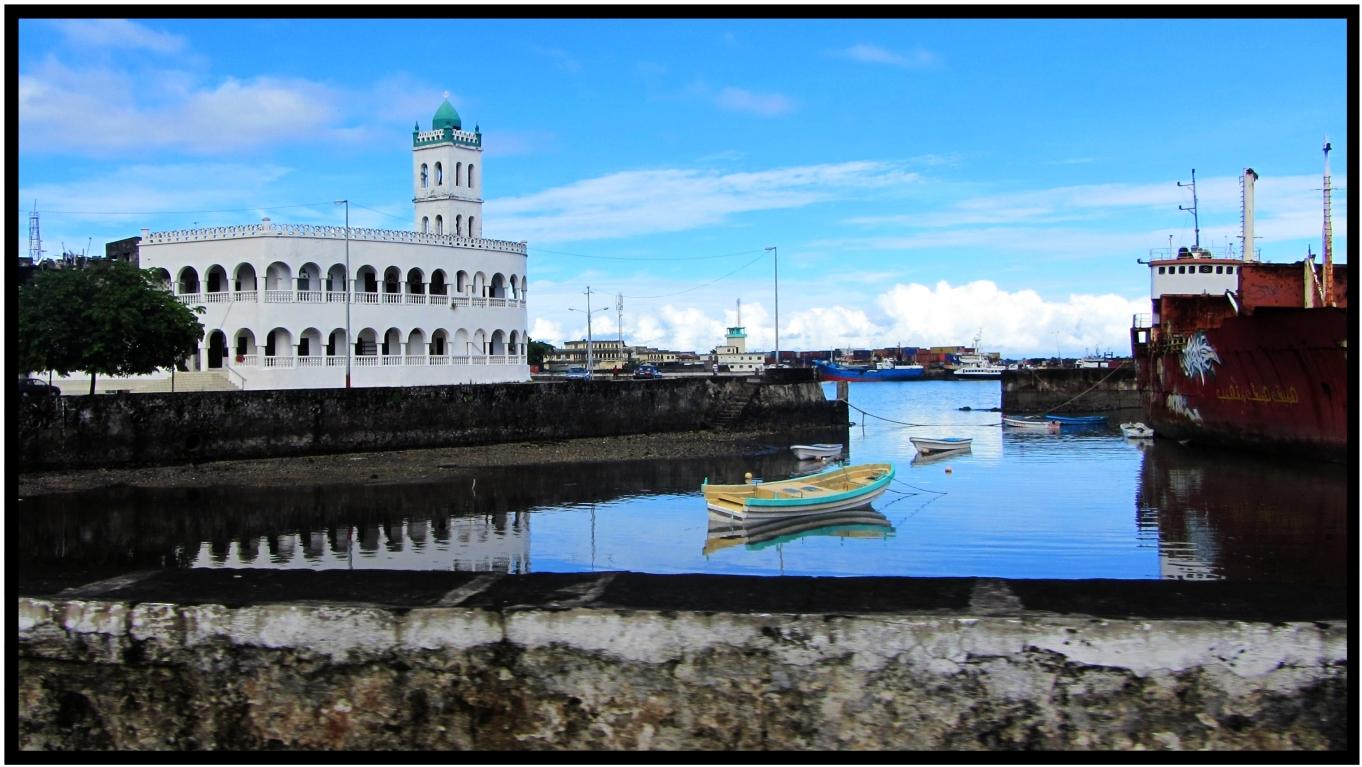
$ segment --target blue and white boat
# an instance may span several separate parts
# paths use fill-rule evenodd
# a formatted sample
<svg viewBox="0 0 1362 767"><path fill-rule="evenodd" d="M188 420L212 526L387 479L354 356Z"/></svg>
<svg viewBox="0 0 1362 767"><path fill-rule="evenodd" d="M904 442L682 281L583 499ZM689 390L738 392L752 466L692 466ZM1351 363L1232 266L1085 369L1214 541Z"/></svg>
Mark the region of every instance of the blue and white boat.
<svg viewBox="0 0 1362 767"><path fill-rule="evenodd" d="M1062 425L1098 425L1105 424L1107 420L1106 416L1095 415L1079 416L1066 416L1051 414L1045 414L1045 419L1058 422Z"/></svg>
<svg viewBox="0 0 1362 767"><path fill-rule="evenodd" d="M919 379L924 376L924 369L922 365L915 364L901 365L889 360L882 360L874 366L844 366L816 359L813 363L820 380L833 381L865 382L880 381L899 381Z"/></svg>

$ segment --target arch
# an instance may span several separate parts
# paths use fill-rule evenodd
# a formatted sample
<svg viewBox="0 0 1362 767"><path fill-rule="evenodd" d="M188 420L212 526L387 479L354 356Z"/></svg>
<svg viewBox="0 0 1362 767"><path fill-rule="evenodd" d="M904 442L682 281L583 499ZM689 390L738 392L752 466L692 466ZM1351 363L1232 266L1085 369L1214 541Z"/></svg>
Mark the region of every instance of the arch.
<svg viewBox="0 0 1362 767"><path fill-rule="evenodd" d="M497 329L491 334L489 344L488 353L492 355L504 355L507 353L505 335L504 331Z"/></svg>
<svg viewBox="0 0 1362 767"><path fill-rule="evenodd" d="M228 288L226 270L220 265L215 264L209 267L205 275L205 291L208 293L219 293L227 291Z"/></svg>
<svg viewBox="0 0 1362 767"><path fill-rule="evenodd" d="M239 291L254 291L258 289L256 272L252 264L248 263L242 263L237 266L234 271L234 290Z"/></svg>
<svg viewBox="0 0 1362 767"><path fill-rule="evenodd" d="M466 329L461 328L456 331L452 344L452 349L451 354L461 356L470 355L474 352L470 347L471 340Z"/></svg>
<svg viewBox="0 0 1362 767"><path fill-rule="evenodd" d="M430 345L430 354L434 356L446 356L450 354L450 344L448 331L444 329L437 329L432 334Z"/></svg>
<svg viewBox="0 0 1362 767"><path fill-rule="evenodd" d="M486 277L482 272L478 272L473 275L472 286L472 294L475 296L487 297Z"/></svg>
<svg viewBox="0 0 1362 767"><path fill-rule="evenodd" d="M487 337L485 331L478 329L472 335L471 341L473 354L486 356L487 352Z"/></svg>
<svg viewBox="0 0 1362 767"><path fill-rule="evenodd" d="M424 233L429 233L429 216L423 216L421 222L421 231L424 235Z"/></svg>
<svg viewBox="0 0 1362 767"><path fill-rule="evenodd" d="M467 167L466 185L471 189L475 188L474 173L474 167L473 163L469 163Z"/></svg>
<svg viewBox="0 0 1362 767"><path fill-rule="evenodd" d="M265 357L294 357L292 345L292 334L285 327L276 327L267 333L264 353Z"/></svg>
<svg viewBox="0 0 1362 767"><path fill-rule="evenodd" d="M514 299L520 299L519 283L519 279L517 275L512 275L509 280L510 290L510 297Z"/></svg>
<svg viewBox="0 0 1362 767"><path fill-rule="evenodd" d="M223 367L223 360L228 352L227 341L225 333L220 329L214 329L208 335L208 369L217 369Z"/></svg>
<svg viewBox="0 0 1362 767"><path fill-rule="evenodd" d="M289 265L281 261L277 261L270 264L266 269L265 290L291 290L292 270Z"/></svg>
<svg viewBox="0 0 1362 767"><path fill-rule="evenodd" d="M443 219L442 215L437 215L435 219L435 234L440 235L444 234L443 227Z"/></svg>
<svg viewBox="0 0 1362 767"><path fill-rule="evenodd" d="M509 335L508 347L506 353L512 355L520 354L520 335L518 331L512 330Z"/></svg>
<svg viewBox="0 0 1362 767"><path fill-rule="evenodd" d="M501 298L507 297L505 277L500 273L495 273L491 279L488 288L488 297Z"/></svg>
<svg viewBox="0 0 1362 767"><path fill-rule="evenodd" d="M155 267L152 270L160 284L160 287L167 291L171 290L171 277L169 271L162 267Z"/></svg>
<svg viewBox="0 0 1362 767"><path fill-rule="evenodd" d="M440 269L436 269L431 273L430 288L431 295L446 295L448 291L448 287L444 270Z"/></svg>
<svg viewBox="0 0 1362 767"><path fill-rule="evenodd" d="M463 166L462 162L456 163L455 182L455 186L459 186L462 185L463 173Z"/></svg>
<svg viewBox="0 0 1362 767"><path fill-rule="evenodd" d="M311 357L322 356L324 352L322 336L320 330L314 327L309 327L303 331L300 337L297 352L297 356L302 357Z"/></svg>
<svg viewBox="0 0 1362 767"><path fill-rule="evenodd" d="M383 356L398 355L402 354L401 344L402 338L401 331L395 327L390 327L384 334L382 341L382 346L381 353Z"/></svg>
<svg viewBox="0 0 1362 767"><path fill-rule="evenodd" d="M460 214L456 215L455 224L455 232L456 236L463 236L463 216Z"/></svg>
<svg viewBox="0 0 1362 767"><path fill-rule="evenodd" d="M436 162L434 167L435 181L435 185L439 186L443 185L443 170L442 163Z"/></svg>
<svg viewBox="0 0 1362 767"><path fill-rule="evenodd" d="M326 355L331 357L340 356L344 356L347 342L346 332L344 328L335 328L329 333L326 348Z"/></svg>
<svg viewBox="0 0 1362 767"><path fill-rule="evenodd" d="M307 262L300 267L297 279L298 290L303 291L315 291L322 289L321 276L321 269L319 265L314 262Z"/></svg>
<svg viewBox="0 0 1362 767"><path fill-rule="evenodd" d="M179 294L191 294L199 292L199 279L197 271L192 266L185 266L179 272L177 276L178 290Z"/></svg>
<svg viewBox="0 0 1362 767"><path fill-rule="evenodd" d="M356 343L355 356L364 356L371 357L378 355L378 339L377 332L372 328L366 327L359 332Z"/></svg>
<svg viewBox="0 0 1362 767"><path fill-rule="evenodd" d="M475 230L475 223L474 216L470 215L468 218L468 232L467 237L474 238L478 237L478 233Z"/></svg>
<svg viewBox="0 0 1362 767"><path fill-rule="evenodd" d="M384 272L383 280L384 284L384 288L383 292L389 294L396 294L401 292L401 281L402 277L400 269L395 266L389 266Z"/></svg>
<svg viewBox="0 0 1362 767"><path fill-rule="evenodd" d="M429 188L429 169L427 163L422 163L420 167L420 185L423 190Z"/></svg>
<svg viewBox="0 0 1362 767"><path fill-rule="evenodd" d="M375 268L369 265L363 265L356 273L356 281L355 292L360 293L378 293L378 286L377 273Z"/></svg>
<svg viewBox="0 0 1362 767"><path fill-rule="evenodd" d="M238 358L247 355L253 355L258 353L258 348L254 334L252 330L248 328L241 328L236 331L233 338L233 352Z"/></svg>
<svg viewBox="0 0 1362 767"><path fill-rule="evenodd" d="M425 335L423 330L417 328L412 330L408 335L405 353L409 356L426 356L427 354Z"/></svg>
<svg viewBox="0 0 1362 767"><path fill-rule="evenodd" d="M461 294L467 294L471 288L470 278L467 272L463 270L459 270L456 274L456 293Z"/></svg>
<svg viewBox="0 0 1362 767"><path fill-rule="evenodd" d="M425 290L424 285L424 275L421 269L417 268L413 268L408 271L406 281L408 294L424 294Z"/></svg>
<svg viewBox="0 0 1362 767"><path fill-rule="evenodd" d="M347 286L347 276L345 272L345 265L337 263L331 266L328 271L325 288L328 292L335 293L345 293Z"/></svg>

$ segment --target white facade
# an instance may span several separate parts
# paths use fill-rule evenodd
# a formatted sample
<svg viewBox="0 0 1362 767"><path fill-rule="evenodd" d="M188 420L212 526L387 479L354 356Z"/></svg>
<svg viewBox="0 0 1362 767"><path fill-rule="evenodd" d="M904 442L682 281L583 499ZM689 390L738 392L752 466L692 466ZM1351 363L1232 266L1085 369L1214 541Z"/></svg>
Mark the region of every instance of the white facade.
<svg viewBox="0 0 1362 767"><path fill-rule="evenodd" d="M741 327L729 327L726 338L728 345L718 347L714 350L715 364L726 366L730 372L758 372L764 370L765 364L765 353L750 353L745 351L745 329Z"/></svg>
<svg viewBox="0 0 1362 767"><path fill-rule="evenodd" d="M245 389L320 388L527 381L526 243L481 239L481 135L458 130L458 117L446 100L437 113L433 131L413 133L413 166L417 231L274 224L267 217L260 224L164 232L144 231L139 247L139 267L159 270L168 287L187 305L204 307L205 336L189 370L223 370L233 384Z"/></svg>

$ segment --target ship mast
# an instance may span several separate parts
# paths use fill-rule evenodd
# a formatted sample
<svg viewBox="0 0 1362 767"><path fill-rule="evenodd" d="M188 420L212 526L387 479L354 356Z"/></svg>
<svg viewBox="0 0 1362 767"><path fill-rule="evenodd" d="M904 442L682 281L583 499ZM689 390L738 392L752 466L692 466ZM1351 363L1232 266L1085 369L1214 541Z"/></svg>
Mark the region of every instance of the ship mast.
<svg viewBox="0 0 1362 767"><path fill-rule="evenodd" d="M1332 287L1332 235L1331 212L1331 181L1328 156L1331 148L1326 136L1323 148L1324 156L1323 199L1323 271L1322 288L1325 306L1335 306Z"/></svg>
<svg viewBox="0 0 1362 767"><path fill-rule="evenodd" d="M1197 196L1195 174L1195 170L1193 167L1192 172L1192 180L1190 184L1185 184L1181 182L1177 182L1178 187L1183 187L1190 186L1193 193L1193 204L1190 208L1179 205L1180 210L1192 212L1194 217L1194 231L1195 235L1194 248L1199 251L1199 218L1197 210Z"/></svg>

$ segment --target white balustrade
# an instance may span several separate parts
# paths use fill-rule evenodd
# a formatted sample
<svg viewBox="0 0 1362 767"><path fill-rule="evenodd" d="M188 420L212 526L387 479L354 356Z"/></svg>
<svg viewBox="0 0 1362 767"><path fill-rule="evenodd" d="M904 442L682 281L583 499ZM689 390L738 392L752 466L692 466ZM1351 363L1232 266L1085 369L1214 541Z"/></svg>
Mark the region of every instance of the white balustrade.
<svg viewBox="0 0 1362 767"><path fill-rule="evenodd" d="M205 303L211 304L214 303L224 303L232 301L232 294L224 291L219 291L217 292L209 292L204 295Z"/></svg>
<svg viewBox="0 0 1362 767"><path fill-rule="evenodd" d="M321 303L323 295L321 291L316 291L306 290L297 292L297 301L304 303Z"/></svg>
<svg viewBox="0 0 1362 767"><path fill-rule="evenodd" d="M343 303L346 299L346 293L343 291L326 291L325 295L326 297L326 302L331 303Z"/></svg>
<svg viewBox="0 0 1362 767"><path fill-rule="evenodd" d="M474 307L481 307L485 308L488 304L488 299L480 297L475 297L471 299L471 305Z"/></svg>
<svg viewBox="0 0 1362 767"><path fill-rule="evenodd" d="M470 306L470 298L467 296L454 296L450 299L452 306Z"/></svg>
<svg viewBox="0 0 1362 767"><path fill-rule="evenodd" d="M298 367L322 367L324 364L324 358L319 356L306 356L295 358Z"/></svg>
<svg viewBox="0 0 1362 767"><path fill-rule="evenodd" d="M378 304L380 294L373 292L362 292L354 294L354 303L359 304Z"/></svg>
<svg viewBox="0 0 1362 767"><path fill-rule="evenodd" d="M269 368L293 368L295 358L290 357L271 356L267 355L263 357L264 367Z"/></svg>
<svg viewBox="0 0 1362 767"><path fill-rule="evenodd" d="M289 290L275 290L267 289L265 292L264 303L292 303L293 299L293 291Z"/></svg>
<svg viewBox="0 0 1362 767"><path fill-rule="evenodd" d="M402 302L402 294L398 293L381 293L381 303L386 304L398 304Z"/></svg>
<svg viewBox="0 0 1362 767"><path fill-rule="evenodd" d="M235 291L233 294L233 300L239 302L257 302L257 291L253 290L247 290L245 291Z"/></svg>
<svg viewBox="0 0 1362 767"><path fill-rule="evenodd" d="M329 356L325 358L327 367L342 367L346 365L348 359L344 356Z"/></svg>
<svg viewBox="0 0 1362 767"><path fill-rule="evenodd" d="M487 305L491 307L506 307L508 304L506 298L487 298Z"/></svg>
<svg viewBox="0 0 1362 767"><path fill-rule="evenodd" d="M403 355L383 355L381 364L384 366L395 366L403 364Z"/></svg>
<svg viewBox="0 0 1362 767"><path fill-rule="evenodd" d="M204 303L200 293L183 293L175 296L182 304L191 305Z"/></svg>
<svg viewBox="0 0 1362 767"><path fill-rule="evenodd" d="M257 367L259 364L259 355L254 354L240 355L235 355L235 360L237 365L245 367Z"/></svg>
<svg viewBox="0 0 1362 767"><path fill-rule="evenodd" d="M431 294L429 297L429 303L437 305L445 305L449 304L449 298L447 295L439 294Z"/></svg>
<svg viewBox="0 0 1362 767"><path fill-rule="evenodd" d="M450 365L450 357L446 355L431 355L426 358L428 365Z"/></svg>
<svg viewBox="0 0 1362 767"><path fill-rule="evenodd" d="M470 356L468 355L451 355L449 358L451 364L458 365L469 364Z"/></svg>
<svg viewBox="0 0 1362 767"><path fill-rule="evenodd" d="M372 355L361 355L353 357L353 365L358 367L379 366L379 357Z"/></svg>
<svg viewBox="0 0 1362 767"><path fill-rule="evenodd" d="M423 305L427 303L425 294L410 294L406 294L406 303L413 304L419 304Z"/></svg>

